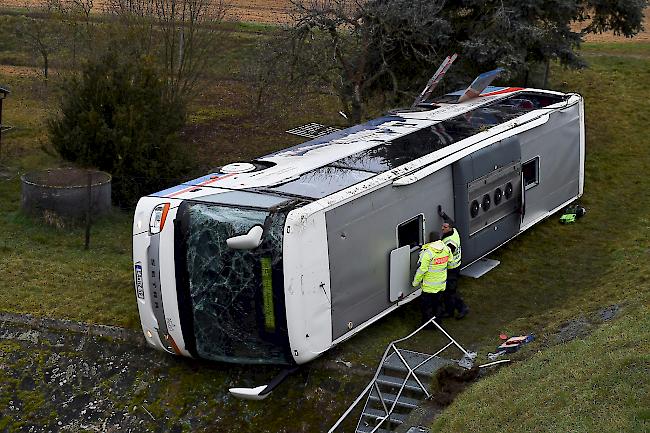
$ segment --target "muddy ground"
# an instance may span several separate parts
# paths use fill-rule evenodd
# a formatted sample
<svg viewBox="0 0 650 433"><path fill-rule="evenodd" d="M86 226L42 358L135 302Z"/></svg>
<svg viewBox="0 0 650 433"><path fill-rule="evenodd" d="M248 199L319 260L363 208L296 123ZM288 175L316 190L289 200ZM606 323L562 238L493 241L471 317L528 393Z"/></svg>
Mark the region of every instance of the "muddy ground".
<svg viewBox="0 0 650 433"><path fill-rule="evenodd" d="M73 332L5 320L0 327L0 402L4 413L0 422L0 431L50 432L65 431L123 431L127 432L148 431L181 431L183 424L169 425L169 414L154 414L147 407L147 401L130 404L131 396L144 392L153 401L159 389L158 384L166 379L175 360L168 356L148 349L134 337L130 340L104 337L86 332ZM189 411L185 422L188 427L198 427L198 422Z"/></svg>
<svg viewBox="0 0 650 433"><path fill-rule="evenodd" d="M329 356L303 367L276 390L269 399L262 402L245 402L232 398L226 389L233 386L253 386L263 384L280 370L272 367L240 367L174 357L147 347L140 332L115 327L2 313L0 317L0 432L226 432L304 432L327 431L371 378L375 367L342 360L336 350ZM414 411L399 431L406 431L409 426L429 425L464 388L502 365L478 371L477 367L464 372L457 369L441 371L432 384L433 398ZM595 313L579 317L562 324L556 331L539 339L537 349L585 337L601 324L617 316L623 307L615 304ZM513 359L524 359L530 352L522 349Z"/></svg>
<svg viewBox="0 0 650 433"><path fill-rule="evenodd" d="M139 332L120 328L5 313L0 314L0 432L179 432L183 431L244 432L306 432L327 431L372 377L374 367L346 361L334 356L303 367L264 402L252 403L236 400L226 391L230 386L261 384L278 370L270 367L245 368L178 358L154 350L146 346ZM399 429L404 432L412 425L427 425L468 385L479 377L478 369L464 370L455 367L442 370L432 385L437 393ZM191 391L183 383L198 388ZM356 416L351 416L349 422L356 423Z"/></svg>
<svg viewBox="0 0 650 433"><path fill-rule="evenodd" d="M234 399L226 390L231 386L262 384L279 371L272 367L237 367L178 358L154 350L146 346L139 332L118 328L56 320L44 320L4 313L0 318L0 432L179 432L183 431L230 432L306 432L326 430L371 376L371 369L356 365L348 368L344 363L331 360L301 370L284 384L265 402L245 402Z"/></svg>
<svg viewBox="0 0 650 433"><path fill-rule="evenodd" d="M141 346L109 340L96 336L41 328L37 330L26 324L4 322L0 330L0 376L3 384L0 388L0 398L6 411L0 424L2 431L51 432L62 431L163 431L165 424L164 419L157 427L145 404L133 405L122 399L137 387L152 391L158 381L163 380L172 359L147 350ZM149 380L139 379L143 366L154 373Z"/></svg>

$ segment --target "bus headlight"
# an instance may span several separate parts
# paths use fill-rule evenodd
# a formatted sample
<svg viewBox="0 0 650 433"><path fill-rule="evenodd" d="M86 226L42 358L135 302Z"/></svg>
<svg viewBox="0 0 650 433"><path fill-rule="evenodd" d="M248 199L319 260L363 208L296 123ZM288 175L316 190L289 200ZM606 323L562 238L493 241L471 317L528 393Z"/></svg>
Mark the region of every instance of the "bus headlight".
<svg viewBox="0 0 650 433"><path fill-rule="evenodd" d="M156 234L161 232L164 226L168 212L170 207L170 203L165 203L156 206L152 212L150 220L149 229L150 234Z"/></svg>

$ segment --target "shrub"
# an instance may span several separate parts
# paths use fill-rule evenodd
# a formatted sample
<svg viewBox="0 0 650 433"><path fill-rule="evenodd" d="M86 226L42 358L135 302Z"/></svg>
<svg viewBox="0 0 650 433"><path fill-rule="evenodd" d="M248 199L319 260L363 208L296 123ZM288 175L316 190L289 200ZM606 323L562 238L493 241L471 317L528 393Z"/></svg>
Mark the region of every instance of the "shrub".
<svg viewBox="0 0 650 433"><path fill-rule="evenodd" d="M60 115L48 123L49 138L53 146L63 158L81 165L95 167L113 174L113 201L120 206L132 206L140 196L162 188L177 180L190 166L187 153L182 151L178 138L178 133L185 123L185 105L179 101L171 102L166 97L169 93L165 83L150 59L124 56L112 50L85 64L80 73L68 79L64 84L60 104Z"/></svg>

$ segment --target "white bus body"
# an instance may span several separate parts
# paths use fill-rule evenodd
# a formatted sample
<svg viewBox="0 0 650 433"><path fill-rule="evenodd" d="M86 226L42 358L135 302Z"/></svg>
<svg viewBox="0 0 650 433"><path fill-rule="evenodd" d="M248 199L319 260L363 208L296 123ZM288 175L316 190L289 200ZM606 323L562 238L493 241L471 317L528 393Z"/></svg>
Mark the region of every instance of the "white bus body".
<svg viewBox="0 0 650 433"><path fill-rule="evenodd" d="M295 364L308 362L420 294L407 283L416 266L419 245L425 241L428 232L437 230L443 222L436 212L439 204L456 223L463 241L463 267L482 257L582 195L584 180L585 141L583 100L581 95L522 88L489 88L479 97L460 104L453 100L460 94L450 94L420 111L405 110L262 157L249 164L230 164L220 171L140 199L135 212L133 238L136 294L143 331L149 344L170 353L225 362ZM238 235L245 242L260 240L247 250L227 246Z"/></svg>

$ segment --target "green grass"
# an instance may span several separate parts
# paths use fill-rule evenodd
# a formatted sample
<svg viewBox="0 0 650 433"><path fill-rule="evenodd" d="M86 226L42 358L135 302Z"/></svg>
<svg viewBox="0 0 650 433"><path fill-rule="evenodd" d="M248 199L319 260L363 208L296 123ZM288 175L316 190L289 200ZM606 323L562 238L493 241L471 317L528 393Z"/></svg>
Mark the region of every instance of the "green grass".
<svg viewBox="0 0 650 433"><path fill-rule="evenodd" d="M600 56L607 54L622 56L635 56L646 57L650 56L650 43L632 43L596 42L585 43L582 49L583 54L587 56L594 55Z"/></svg>
<svg viewBox="0 0 650 433"><path fill-rule="evenodd" d="M534 332L541 338L518 356L525 358L536 350L542 350L520 365L509 367L471 387L433 425L434 431L459 432L517 431L526 432L566 431L575 432L649 432L650 389L648 377L650 316L647 309L650 290L650 267L647 263L650 249L650 220L647 203L650 180L645 174L650 163L646 126L650 120L650 56L592 55L587 51L592 68L578 72L555 72L555 82L565 81L565 88L581 92L586 98L587 133L587 159L584 203L589 213L574 226L559 226L555 217L511 243L497 254L503 265L485 278L465 285L466 298L474 308L467 333L477 335L477 324L481 324L482 334L494 340L498 330L513 333ZM553 334L563 322L573 318L590 316L595 310L611 304L624 304L620 320L604 325L590 337L554 347ZM628 53L628 46L610 46L612 52ZM490 348L489 339L481 338L483 353ZM632 51L643 52L643 47Z"/></svg>
<svg viewBox="0 0 650 433"><path fill-rule="evenodd" d="M4 103L3 121L15 128L3 136L0 167L8 167L9 179L0 178L0 274L0 310L133 327L139 324L133 296L130 256L131 230L131 216L116 209L111 216L95 223L91 232L91 249L84 251L84 229L80 227L58 229L26 216L20 210L20 174L30 170L60 166L63 162L40 149L46 141L45 119L52 114L56 86L53 82L48 89L36 75L4 74L0 71L0 82L7 84L13 92Z"/></svg>
<svg viewBox="0 0 650 433"><path fill-rule="evenodd" d="M475 384L467 391L434 423L432 432L567 432L578 433L605 432L650 432L650 322L636 318L650 315L650 309L647 305L628 310L624 317L600 328L587 338L577 340L537 353L525 362L502 369L499 373Z"/></svg>
<svg viewBox="0 0 650 433"><path fill-rule="evenodd" d="M239 116L242 114L239 110L220 106L200 107L188 116L188 122L191 124L202 124L217 120L227 120L233 117Z"/></svg>
<svg viewBox="0 0 650 433"><path fill-rule="evenodd" d="M30 221L4 221L3 225L8 229L6 233L10 239L23 238L16 242L7 243L7 239L0 240L4 257L0 265L4 281L0 286L0 302L5 310L57 317L64 317L94 323L105 323L126 326L138 325L137 313L131 299L133 291L129 281L131 277L129 253L129 224L121 224L122 233L117 229L121 226L114 221L110 224L98 224L93 228L92 247L88 252L83 249L83 233L81 229L55 232L48 227L38 227Z"/></svg>
<svg viewBox="0 0 650 433"><path fill-rule="evenodd" d="M650 122L650 53L645 44L586 44L583 51L592 68L581 71L553 70L551 88L581 92L586 98L587 134L587 159L584 203L589 213L575 225L560 226L555 215L517 238L494 254L503 264L480 280L462 279L460 289L472 310L464 321L446 321L445 326L460 342L480 351L481 358L496 345L498 333L536 333L538 339L517 356L522 362L483 380L463 393L433 426L439 431L644 431L648 419L647 384L648 344L648 294L650 286L650 218L646 202L650 188L647 126ZM57 229L21 215L18 177L0 182L0 310L135 327L138 323L131 278L131 214L120 211L93 226L91 251L83 251L83 230L76 228ZM304 391L307 395L307 425L326 428L319 391L332 373L321 367L339 358L373 369L388 341L404 335L415 327L420 316L417 305L407 305L312 364L303 376L289 378L290 395L259 403L227 402L227 412L240 417L246 414L246 425L261 431L279 431L281 424L300 426L294 412L282 409ZM5 103L5 121L17 127L4 138L0 164L12 167L15 173L63 164L59 159L43 152L45 118L53 113L56 86L44 87L38 76L0 73L0 83L7 83L14 92ZM277 124L274 132L261 132L258 120L239 99L244 84L221 80L205 90L190 115L194 125L216 128L214 157L232 161L256 156L271 147L290 143ZM167 391L156 404L162 406L189 405L192 400L223 391L223 384L248 378L251 370L227 369L201 370L201 387L194 387L198 374L182 363L174 380L162 385ZM214 77L232 78L252 59L257 32L266 34L266 26L244 26L230 35L231 44L211 71ZM620 319L604 325L590 337L557 347L552 336L562 323L615 303L623 305ZM282 122L317 120L334 124L335 114L331 99L308 100L309 112L294 107L298 114L282 113ZM350 402L361 388L349 387L328 405L330 419ZM0 43L0 58L30 60L13 45ZM442 340L428 335L414 343L423 350L430 350ZM209 404L203 409L206 419L218 419L225 409ZM216 90L225 88L226 98ZM623 342L618 350L613 341Z"/></svg>
<svg viewBox="0 0 650 433"><path fill-rule="evenodd" d="M22 215L19 209L19 184L17 180L0 181L0 205L3 210L0 214L0 223L3 228L0 235L0 310L7 311L73 319L93 323L103 323L131 327L137 326L139 322L133 296L130 253L131 231L131 216L117 210L113 215L94 224L91 233L91 249L84 250L84 229L80 227L58 229Z"/></svg>

